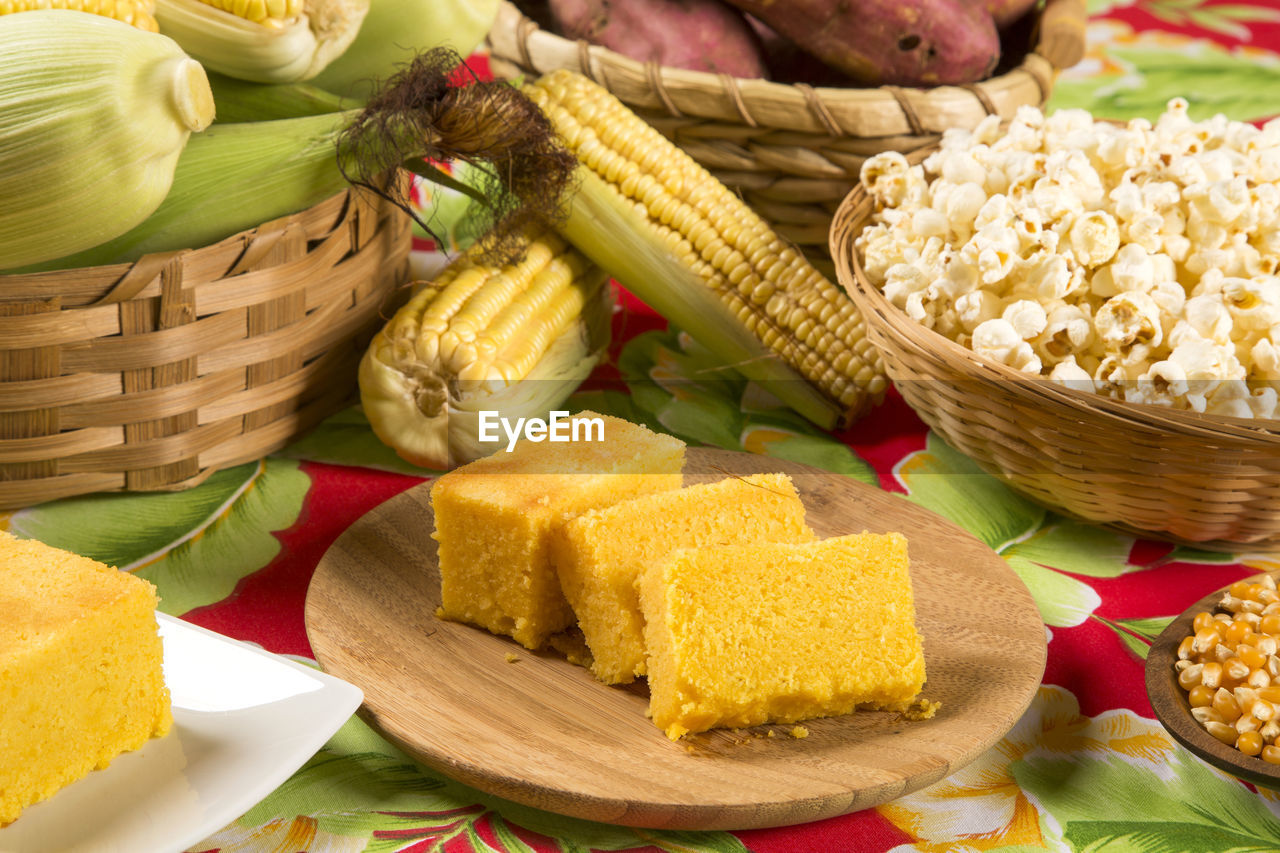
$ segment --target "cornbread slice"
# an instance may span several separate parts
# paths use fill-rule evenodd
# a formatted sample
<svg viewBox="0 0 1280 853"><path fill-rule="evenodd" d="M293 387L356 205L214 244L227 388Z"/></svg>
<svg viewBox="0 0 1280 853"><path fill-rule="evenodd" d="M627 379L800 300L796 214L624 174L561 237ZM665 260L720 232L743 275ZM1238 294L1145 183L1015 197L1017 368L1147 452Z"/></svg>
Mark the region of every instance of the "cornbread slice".
<svg viewBox="0 0 1280 853"><path fill-rule="evenodd" d="M643 623L636 583L646 566L662 559L674 548L766 542L811 542L815 536L805 523L805 510L789 477L777 473L754 475L692 486L673 492L645 496L587 512L569 521L553 539L553 559L563 591L575 614L593 658L592 671L600 681L613 684L632 682L636 676L645 674Z"/></svg>
<svg viewBox="0 0 1280 853"><path fill-rule="evenodd" d="M458 468L442 476L431 489L441 582L441 617L474 625L511 637L529 649L541 648L549 636L574 625L574 615L563 595L550 556L551 535L564 522L580 513L641 495L680 488L685 448L682 441L617 418L581 411L573 420L602 419L603 437L556 444L519 441L510 452L502 451Z"/></svg>
<svg viewBox="0 0 1280 853"><path fill-rule="evenodd" d="M905 710L924 685L925 669L921 638L917 630L905 537L864 533L797 545L769 544L675 550L667 560L647 567L640 584L652 720L672 738L716 727L744 727L767 722L789 723L815 717L845 714L862 705Z"/></svg>
<svg viewBox="0 0 1280 853"><path fill-rule="evenodd" d="M16 819L25 807L44 799L93 770L106 767L115 757L169 731L172 721L169 693L163 681L161 644L155 616L157 602L154 587L146 581L84 557L0 531L0 826Z"/></svg>

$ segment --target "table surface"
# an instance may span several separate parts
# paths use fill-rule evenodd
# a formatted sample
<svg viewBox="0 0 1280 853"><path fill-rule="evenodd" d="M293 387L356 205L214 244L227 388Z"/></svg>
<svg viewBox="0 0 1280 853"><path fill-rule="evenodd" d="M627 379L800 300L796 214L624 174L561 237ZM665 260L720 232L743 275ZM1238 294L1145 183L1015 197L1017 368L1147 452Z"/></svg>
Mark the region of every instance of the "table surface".
<svg viewBox="0 0 1280 853"><path fill-rule="evenodd" d="M789 851L983 850L1204 851L1280 849L1280 800L1217 773L1175 744L1154 719L1143 689L1142 658L1151 639L1180 611L1208 592L1243 576L1280 568L1277 555L1209 553L1143 541L1064 519L1013 494L939 441L895 395L846 432L832 436L768 414L745 412L730 388L705 388L697 399L663 392L632 396L619 381L618 363L643 372L659 361L676 372L697 370L697 359L656 317L624 296L612 364L604 366L571 404L657 422L689 442L769 454L823 467L900 494L957 523L997 551L1024 580L1040 609L1049 639L1047 670L1030 709L999 744L947 779L882 806L813 823L749 831L655 831L573 820L488 796L415 764L355 717L285 785L192 851L578 851L582 850ZM361 413L354 408L336 415L304 439L266 460L221 472L198 488L178 494L102 495L44 504L3 516L7 529L116 564L157 584L167 613L284 655L312 660L302 617L309 578L328 546L361 515L432 475L401 463L374 439ZM1101 117L1156 116L1170 97L1186 96L1196 118L1222 112L1233 118L1258 122L1280 113L1280 5L1274 0L1089 0L1088 56L1060 77L1050 107L1086 107ZM964 475L963 493L948 486Z"/></svg>

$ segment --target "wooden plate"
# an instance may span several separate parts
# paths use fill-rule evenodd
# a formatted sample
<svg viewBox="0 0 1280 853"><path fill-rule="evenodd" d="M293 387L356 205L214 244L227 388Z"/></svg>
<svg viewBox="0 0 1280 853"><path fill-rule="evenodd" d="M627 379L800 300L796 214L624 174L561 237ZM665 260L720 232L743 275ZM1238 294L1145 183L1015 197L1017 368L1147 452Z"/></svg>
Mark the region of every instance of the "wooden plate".
<svg viewBox="0 0 1280 853"><path fill-rule="evenodd" d="M1204 597L1174 620L1154 641L1148 652L1144 673L1148 697L1157 718L1173 738L1202 760L1227 773L1258 786L1280 790L1280 767L1246 755L1211 736L1191 715L1187 692L1178 685L1174 665L1177 659L1177 648L1183 638L1193 633L1192 624L1195 615L1202 611L1215 612L1226 588L1226 586ZM1261 581L1263 574L1247 579L1253 582Z"/></svg>
<svg viewBox="0 0 1280 853"><path fill-rule="evenodd" d="M934 719L910 723L886 711L807 721L808 737L790 737L791 726L708 732L672 742L646 718L647 692L641 681L624 688L606 686L554 653L531 653L507 639L435 617L439 587L428 485L416 486L370 512L340 536L319 563L306 598L306 625L314 654L326 670L363 688L363 718L411 755L439 772L483 791L545 810L591 820L655 828L736 829L799 823L868 808L942 779L997 742L1026 710L1040 683L1046 659L1046 632L1028 590L1000 557L959 527L895 495L816 468L755 455L690 448L685 469L688 484L765 471L788 472L806 503L809 523L820 536L898 530L908 537L919 627L924 637L928 681L923 696L943 703Z"/></svg>

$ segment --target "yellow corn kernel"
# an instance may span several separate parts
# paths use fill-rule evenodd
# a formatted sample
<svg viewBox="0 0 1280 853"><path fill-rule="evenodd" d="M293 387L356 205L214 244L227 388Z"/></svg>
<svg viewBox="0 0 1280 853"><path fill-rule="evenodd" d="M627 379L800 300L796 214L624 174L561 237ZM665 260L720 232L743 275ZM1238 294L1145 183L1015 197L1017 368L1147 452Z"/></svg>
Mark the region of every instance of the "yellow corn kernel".
<svg viewBox="0 0 1280 853"><path fill-rule="evenodd" d="M1253 756L1258 756L1264 746L1263 737L1257 731L1248 731L1240 734L1235 743L1235 747L1246 755Z"/></svg>
<svg viewBox="0 0 1280 853"><path fill-rule="evenodd" d="M1178 660L1186 660L1192 657L1193 651L1194 636L1187 636L1180 643L1177 650L1177 656Z"/></svg>
<svg viewBox="0 0 1280 853"><path fill-rule="evenodd" d="M154 16L155 8L155 0L8 0L4 3L0 3L0 15L40 9L67 9L81 11L114 19L149 32L158 32L158 25Z"/></svg>
<svg viewBox="0 0 1280 853"><path fill-rule="evenodd" d="M1204 664L1198 663L1187 667L1178 673L1177 679L1180 685L1188 691L1201 683L1201 675L1204 668Z"/></svg>
<svg viewBox="0 0 1280 853"><path fill-rule="evenodd" d="M1222 641L1231 646L1239 645L1251 631L1249 624L1241 619L1235 619L1222 634Z"/></svg>
<svg viewBox="0 0 1280 853"><path fill-rule="evenodd" d="M1247 678L1250 672L1250 667L1237 657L1232 657L1222 664L1220 664L1219 676L1224 675L1228 678L1237 681L1242 681Z"/></svg>
<svg viewBox="0 0 1280 853"><path fill-rule="evenodd" d="M1220 688L1214 694L1210 705L1225 722L1234 722L1241 714L1240 708L1231 692L1224 688Z"/></svg>
<svg viewBox="0 0 1280 853"><path fill-rule="evenodd" d="M1232 640L1229 634L1222 634L1214 627L1209 627L1197 631L1194 636L1192 648L1195 653L1200 654L1207 653L1221 642L1233 646L1239 641Z"/></svg>
<svg viewBox="0 0 1280 853"><path fill-rule="evenodd" d="M1268 745L1261 750L1260 755L1263 761L1273 764L1280 764L1280 747L1273 745Z"/></svg>
<svg viewBox="0 0 1280 853"><path fill-rule="evenodd" d="M1202 667L1200 679L1200 686L1216 690L1221 684L1225 669L1224 665L1216 662L1205 662ZM1246 666L1243 675L1237 677L1233 671L1230 676L1241 678L1248 676L1248 670Z"/></svg>
<svg viewBox="0 0 1280 853"><path fill-rule="evenodd" d="M1212 704L1216 690L1202 683L1191 689L1188 696L1190 706L1194 708L1208 706Z"/></svg>
<svg viewBox="0 0 1280 853"><path fill-rule="evenodd" d="M1234 745L1240 734L1233 726L1222 723L1210 721L1205 724L1205 729L1214 737L1220 741L1229 745ZM1272 763L1280 763L1279 759Z"/></svg>

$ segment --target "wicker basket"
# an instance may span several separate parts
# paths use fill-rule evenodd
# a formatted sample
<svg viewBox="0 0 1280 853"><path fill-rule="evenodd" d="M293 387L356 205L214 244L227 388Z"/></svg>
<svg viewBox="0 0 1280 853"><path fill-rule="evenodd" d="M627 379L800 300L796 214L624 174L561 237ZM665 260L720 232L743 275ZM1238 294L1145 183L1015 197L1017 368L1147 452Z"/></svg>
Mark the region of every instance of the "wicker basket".
<svg viewBox="0 0 1280 853"><path fill-rule="evenodd" d="M1086 12L1084 0L1047 0L1032 37L1033 48L1013 70L977 84L926 89L881 88L826 88L743 79L641 63L601 47L568 40L543 30L511 4L503 2L488 39L492 71L499 77L514 77L570 68L594 79L670 138L724 182L741 193L749 204L825 272L832 274L827 237L832 214L855 182L864 159L885 149L910 153L934 144L947 127L973 127L989 113L1009 118L1019 106L1045 104L1057 71L1075 64L1084 53Z"/></svg>
<svg viewBox="0 0 1280 853"><path fill-rule="evenodd" d="M411 236L408 218L396 208L354 190L204 248L147 256L134 263L46 273L0 276L0 507L13 508L73 495L117 490L176 490L196 485L216 470L264 457L350 401L363 349L399 296L408 277Z"/></svg>
<svg viewBox="0 0 1280 853"><path fill-rule="evenodd" d="M1069 515L1137 535L1221 550L1280 550L1280 421L1230 418L1125 402L1032 377L978 354L910 319L884 297L863 272L853 244L870 218L873 203L860 186L840 206L832 223L831 242L838 278L866 319L869 338L884 357L886 370L903 397L933 431L988 472L1030 498Z"/></svg>

